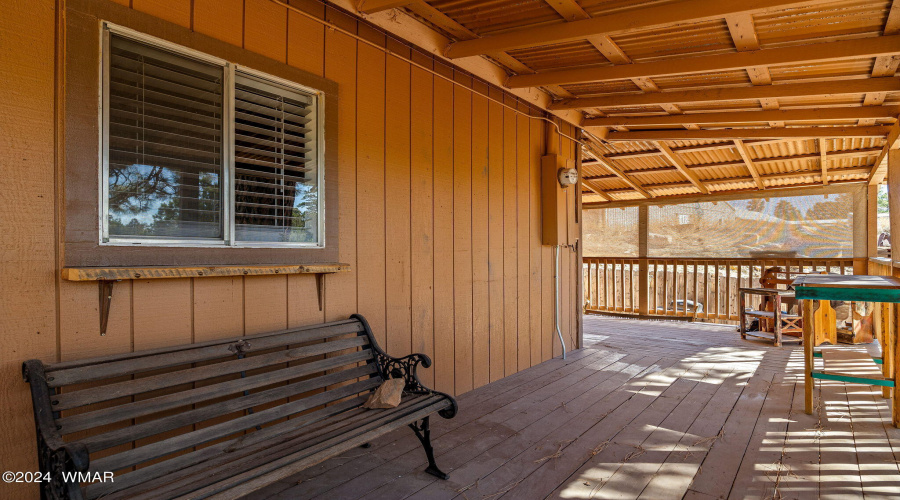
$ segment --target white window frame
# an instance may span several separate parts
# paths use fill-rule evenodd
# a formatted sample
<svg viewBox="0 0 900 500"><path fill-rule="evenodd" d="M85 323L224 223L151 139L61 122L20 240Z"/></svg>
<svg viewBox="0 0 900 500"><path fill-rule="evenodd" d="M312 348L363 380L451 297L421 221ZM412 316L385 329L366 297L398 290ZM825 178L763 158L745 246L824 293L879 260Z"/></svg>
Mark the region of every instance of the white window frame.
<svg viewBox="0 0 900 500"><path fill-rule="evenodd" d="M102 21L100 29L99 134L99 244L103 246L184 247L266 248L325 248L325 142L324 138L325 104L324 92L234 63L124 27ZM110 37L111 33L223 68L223 127L222 131L223 151L221 191L224 195L222 201L223 237L219 239L199 240L157 237L138 238L109 235L109 187L108 183L109 167L108 151L109 137L109 79ZM314 101L315 134L317 189L317 242L243 242L235 240L234 201L235 197L234 142L234 83L237 71L310 96Z"/></svg>

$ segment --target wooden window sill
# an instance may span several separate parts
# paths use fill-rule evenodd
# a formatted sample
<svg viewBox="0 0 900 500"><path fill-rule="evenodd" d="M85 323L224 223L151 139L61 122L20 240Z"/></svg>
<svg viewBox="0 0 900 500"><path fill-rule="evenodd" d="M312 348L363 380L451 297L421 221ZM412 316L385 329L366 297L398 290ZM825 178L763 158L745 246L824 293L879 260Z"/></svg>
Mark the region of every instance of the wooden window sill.
<svg viewBox="0 0 900 500"><path fill-rule="evenodd" d="M155 279L178 278L217 277L227 276L291 274L326 274L350 271L350 265L345 263L325 263L321 264L285 265L225 266L199 266L195 267L177 266L117 267L66 267L62 269L62 279L70 281L109 281L131 279Z"/></svg>

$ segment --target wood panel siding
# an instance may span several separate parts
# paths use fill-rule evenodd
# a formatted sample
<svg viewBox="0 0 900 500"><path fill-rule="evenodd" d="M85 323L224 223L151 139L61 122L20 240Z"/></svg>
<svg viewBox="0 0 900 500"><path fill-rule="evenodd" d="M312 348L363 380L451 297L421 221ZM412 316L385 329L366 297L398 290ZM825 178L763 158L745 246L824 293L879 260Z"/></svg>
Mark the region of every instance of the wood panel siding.
<svg viewBox="0 0 900 500"><path fill-rule="evenodd" d="M274 1L136 0L123 6L85 0L71 1L68 8L134 9L272 58L333 81L338 85L338 126L330 130L337 149L339 196L339 261L350 264L351 271L326 276L323 310L319 311L315 280L311 275L235 276L121 281L115 285L107 334L100 336L98 283L62 281L66 199L59 186L66 171L61 94L64 46L60 44L64 1L13 2L0 20L1 37L15 42L0 45L0 122L4 172L0 179L0 256L3 263L0 294L4 320L0 326L0 402L5 410L0 413L0 458L9 470L36 470L29 394L20 377L20 362L33 357L52 362L251 333L341 318L358 311L367 317L379 341L394 355L425 351L436 363L422 378L437 389L458 395L561 354L554 327L554 263L552 249L540 245L540 156L544 154L548 123L533 117L541 113L516 98L391 37L348 14L311 0L290 3L314 16L315 20ZM568 349L574 348L578 308L575 287L580 265L571 249L561 250L561 325ZM557 137L559 153L575 159L577 143ZM37 488L5 489L9 498L36 496ZM571 188L568 203L573 231L576 192ZM338 25L342 30L329 29L315 19ZM567 125L561 131L574 137L575 128Z"/></svg>

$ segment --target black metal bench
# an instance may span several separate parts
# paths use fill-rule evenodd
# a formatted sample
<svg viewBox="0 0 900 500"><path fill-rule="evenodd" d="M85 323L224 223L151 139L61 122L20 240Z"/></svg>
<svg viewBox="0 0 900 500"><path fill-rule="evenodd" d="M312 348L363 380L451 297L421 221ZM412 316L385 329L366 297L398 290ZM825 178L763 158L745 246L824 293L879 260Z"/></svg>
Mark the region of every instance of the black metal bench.
<svg viewBox="0 0 900 500"><path fill-rule="evenodd" d="M435 413L452 419L458 406L451 396L425 388L416 375L417 366L429 367L432 361L422 353L394 359L379 348L365 319L356 315L346 320L264 334L49 365L33 359L24 363L24 377L31 385L40 467L52 480L42 483L42 498L238 498L408 424L423 444L429 464L426 472L447 479L434 462L429 430L429 416ZM369 395L387 376L406 379L402 403L394 409L366 409L361 406ZM114 480L104 480L103 474L115 472Z"/></svg>

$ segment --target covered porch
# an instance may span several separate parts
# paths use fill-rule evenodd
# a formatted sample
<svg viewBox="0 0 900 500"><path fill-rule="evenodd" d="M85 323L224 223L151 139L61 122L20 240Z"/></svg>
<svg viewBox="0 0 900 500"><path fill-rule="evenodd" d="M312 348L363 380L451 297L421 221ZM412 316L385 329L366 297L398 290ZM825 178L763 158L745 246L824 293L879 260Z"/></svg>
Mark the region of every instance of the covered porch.
<svg viewBox="0 0 900 500"><path fill-rule="evenodd" d="M740 340L733 326L653 321L587 316L584 320L586 347L563 359L556 358L460 396L460 414L453 420L436 422L434 428L438 459L450 474L450 481L440 481L422 472L425 463L414 437L399 431L383 437L370 448L353 450L261 492L266 499L298 499L505 498L514 499L569 498L723 499L728 498L896 498L900 470L900 430L891 427L889 403L875 387L821 381L821 397L813 415L804 414L802 349L794 347L773 348L762 341Z"/></svg>

